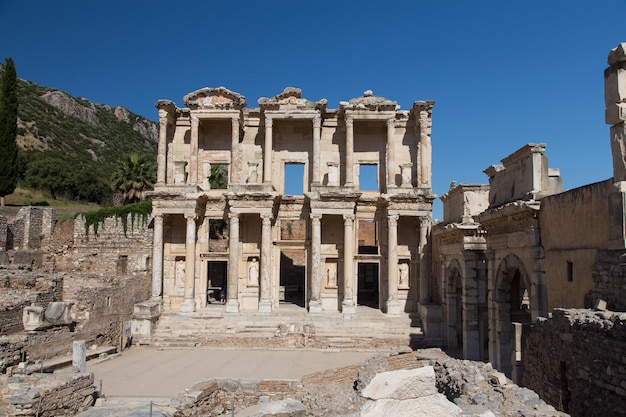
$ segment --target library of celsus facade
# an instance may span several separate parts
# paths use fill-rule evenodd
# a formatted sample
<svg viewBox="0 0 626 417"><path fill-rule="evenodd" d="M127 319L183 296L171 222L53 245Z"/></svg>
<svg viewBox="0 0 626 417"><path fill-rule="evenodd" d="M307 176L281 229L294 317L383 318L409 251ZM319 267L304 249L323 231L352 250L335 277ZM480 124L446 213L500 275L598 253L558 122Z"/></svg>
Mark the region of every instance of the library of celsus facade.
<svg viewBox="0 0 626 417"><path fill-rule="evenodd" d="M222 87L200 89L185 96L182 109L169 100L157 101L160 123L157 184L153 193L154 237L152 296L163 300L163 309L188 313L224 302L225 313L248 311L271 313L285 303L296 304L314 314L339 311L349 318L361 304L392 314L417 311L421 299L427 299L429 283L429 260L423 259L430 230L433 196L431 185L431 146L430 141L432 101L416 101L409 110L399 110L397 103L366 91L361 97L339 103L339 109L328 109L326 99L315 102L303 98L299 89L289 88L272 98L259 98L257 108L247 108L245 97Z"/></svg>

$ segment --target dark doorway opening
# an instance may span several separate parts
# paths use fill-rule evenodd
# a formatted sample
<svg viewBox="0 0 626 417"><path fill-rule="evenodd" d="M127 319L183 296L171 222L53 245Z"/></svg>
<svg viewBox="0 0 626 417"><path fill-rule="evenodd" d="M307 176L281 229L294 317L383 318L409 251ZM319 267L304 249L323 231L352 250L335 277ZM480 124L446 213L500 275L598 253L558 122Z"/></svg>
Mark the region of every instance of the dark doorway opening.
<svg viewBox="0 0 626 417"><path fill-rule="evenodd" d="M304 260L305 255L304 250L292 250L281 252L280 269L280 278L279 301L281 302L294 304L304 308L305 306L305 271Z"/></svg>
<svg viewBox="0 0 626 417"><path fill-rule="evenodd" d="M220 295L223 295L225 300L227 288L227 261L208 261L207 268L207 303L220 303Z"/></svg>
<svg viewBox="0 0 626 417"><path fill-rule="evenodd" d="M360 262L358 265L358 277L357 300L357 304L379 309L379 267L378 263L366 263Z"/></svg>

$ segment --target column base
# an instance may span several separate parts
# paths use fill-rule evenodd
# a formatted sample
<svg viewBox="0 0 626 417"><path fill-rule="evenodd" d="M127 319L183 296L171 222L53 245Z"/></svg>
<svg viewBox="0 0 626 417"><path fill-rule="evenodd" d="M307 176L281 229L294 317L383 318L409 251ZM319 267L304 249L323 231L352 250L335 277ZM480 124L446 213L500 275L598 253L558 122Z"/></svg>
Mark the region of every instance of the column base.
<svg viewBox="0 0 626 417"><path fill-rule="evenodd" d="M239 313L239 302L236 300L228 300L225 307L225 312L228 313Z"/></svg>
<svg viewBox="0 0 626 417"><path fill-rule="evenodd" d="M309 314L314 314L321 315L322 313L322 305L320 301L310 301L309 304Z"/></svg>
<svg viewBox="0 0 626 417"><path fill-rule="evenodd" d="M342 303L342 314L344 319L352 319L352 318L356 313L356 306L351 302L349 303Z"/></svg>
<svg viewBox="0 0 626 417"><path fill-rule="evenodd" d="M401 312L401 304L399 300L388 300L386 304L386 310L387 308L386 314L389 315L399 315Z"/></svg>
<svg viewBox="0 0 626 417"><path fill-rule="evenodd" d="M195 310L195 300L193 299L186 299L182 302L181 307L181 313L187 313L185 314L193 313Z"/></svg>
<svg viewBox="0 0 626 417"><path fill-rule="evenodd" d="M272 308L271 301L269 300L261 300L259 303L258 312L261 313L270 313L272 312Z"/></svg>

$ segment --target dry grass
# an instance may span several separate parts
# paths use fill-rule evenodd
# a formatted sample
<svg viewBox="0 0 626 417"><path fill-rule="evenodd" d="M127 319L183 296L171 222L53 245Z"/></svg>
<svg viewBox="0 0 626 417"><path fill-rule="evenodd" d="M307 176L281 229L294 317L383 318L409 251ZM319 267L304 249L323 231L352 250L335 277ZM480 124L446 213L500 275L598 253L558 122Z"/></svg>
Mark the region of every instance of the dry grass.
<svg viewBox="0 0 626 417"><path fill-rule="evenodd" d="M10 218L14 217L22 206L37 206L54 208L59 219L64 219L73 217L77 213L95 211L101 208L100 205L80 202L59 200L52 199L49 195L44 194L39 191L17 187L14 193L5 197L5 202L6 206L4 208L0 207L0 215Z"/></svg>

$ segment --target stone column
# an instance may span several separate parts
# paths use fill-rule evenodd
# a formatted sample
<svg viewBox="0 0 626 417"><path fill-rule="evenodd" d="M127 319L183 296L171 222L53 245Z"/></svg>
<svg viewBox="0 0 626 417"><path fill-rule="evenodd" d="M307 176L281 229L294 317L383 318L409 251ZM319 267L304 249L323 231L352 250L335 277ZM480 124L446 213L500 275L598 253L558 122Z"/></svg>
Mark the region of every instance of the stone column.
<svg viewBox="0 0 626 417"><path fill-rule="evenodd" d="M153 242L152 278L152 298L160 298L162 295L163 273L163 221L164 219L163 214L158 213L154 215Z"/></svg>
<svg viewBox="0 0 626 417"><path fill-rule="evenodd" d="M311 255L311 295L309 303L309 313L318 313L318 314L322 312L321 299L321 282L322 278L321 257L321 221L322 215L317 213L311 213L310 216L312 224Z"/></svg>
<svg viewBox="0 0 626 417"><path fill-rule="evenodd" d="M320 153L321 129L321 115L316 115L313 119L313 174L312 183L318 185L321 183L320 159L321 157Z"/></svg>
<svg viewBox="0 0 626 417"><path fill-rule="evenodd" d="M399 218L399 214L388 214L387 224L388 228L387 267L388 265L388 289L387 314L400 314L400 303L398 297L398 265L397 242L397 223Z"/></svg>
<svg viewBox="0 0 626 417"><path fill-rule="evenodd" d="M272 147L273 125L273 119L269 117L265 117L265 137L264 160L264 167L263 182L268 184L272 182Z"/></svg>
<svg viewBox="0 0 626 417"><path fill-rule="evenodd" d="M346 127L346 139L345 162L345 181L344 185L348 187L354 187L354 178L353 171L354 167L353 156L353 133L353 119L350 117L346 117L345 121Z"/></svg>
<svg viewBox="0 0 626 417"><path fill-rule="evenodd" d="M166 171L167 163L166 161L167 147L168 119L169 119L167 110L159 109L158 113L159 115L159 137L157 161L157 185L162 185L166 183Z"/></svg>
<svg viewBox="0 0 626 417"><path fill-rule="evenodd" d="M354 314L356 311L353 295L354 267L354 226L355 214L343 214L344 224L344 271L343 275L344 283L344 298L342 304L342 311L344 316Z"/></svg>
<svg viewBox="0 0 626 417"><path fill-rule="evenodd" d="M86 372L86 340L73 340L72 361L72 371L75 373L82 373Z"/></svg>
<svg viewBox="0 0 626 417"><path fill-rule="evenodd" d="M239 184L240 167L239 166L239 143L240 121L238 117L233 117L231 120L232 125L231 138L231 154L230 175L229 184Z"/></svg>
<svg viewBox="0 0 626 417"><path fill-rule="evenodd" d="M231 213L228 214L229 218L229 249L228 272L227 299L226 312L232 313L236 313L239 311L238 290L238 274L240 258L239 253L239 213Z"/></svg>
<svg viewBox="0 0 626 417"><path fill-rule="evenodd" d="M261 260L260 289L260 293L259 312L268 313L272 311L271 305L270 286L271 258L271 227L272 215L269 213L261 214L262 222Z"/></svg>
<svg viewBox="0 0 626 417"><path fill-rule="evenodd" d="M427 111L420 111L420 120L419 124L420 140L419 150L420 154L420 186L425 187L431 187L431 176L432 156L432 152L430 136L430 121Z"/></svg>
<svg viewBox="0 0 626 417"><path fill-rule="evenodd" d="M186 213L185 216L187 222L186 227L186 244L185 267L184 299L181 308L181 313L190 313L195 311L195 302L194 297L195 291L195 254L196 232L196 217L195 213Z"/></svg>
<svg viewBox="0 0 626 417"><path fill-rule="evenodd" d="M430 301L429 271L425 254L425 249L427 241L428 230L430 225L430 220L425 217L420 217L419 240L419 244L418 248L420 263L420 285L419 300L421 304L428 304Z"/></svg>
<svg viewBox="0 0 626 417"><path fill-rule="evenodd" d="M394 141L395 133L395 121L392 117L392 119L387 119L386 123L387 127L387 188L393 188L397 186L395 178L396 173L395 150L395 145Z"/></svg>
<svg viewBox="0 0 626 417"><path fill-rule="evenodd" d="M190 145L189 174L188 185L197 185L198 173L198 152L199 130L199 120L197 116L191 116L191 132Z"/></svg>

